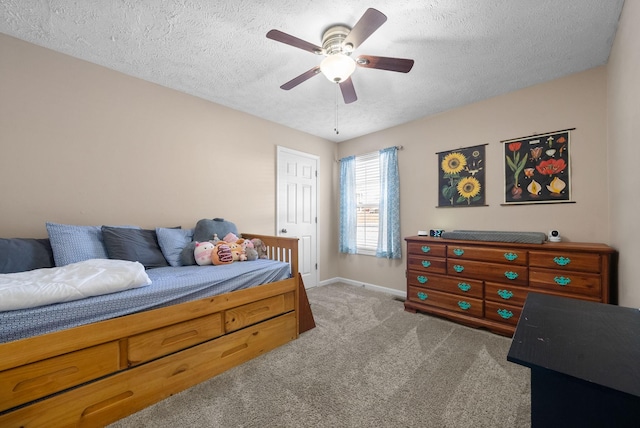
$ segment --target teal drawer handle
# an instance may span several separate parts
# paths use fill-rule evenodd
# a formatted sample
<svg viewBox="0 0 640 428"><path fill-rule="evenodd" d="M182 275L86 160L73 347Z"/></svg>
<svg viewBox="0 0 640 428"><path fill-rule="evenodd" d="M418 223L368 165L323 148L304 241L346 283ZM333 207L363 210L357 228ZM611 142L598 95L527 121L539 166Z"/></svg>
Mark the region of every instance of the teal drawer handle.
<svg viewBox="0 0 640 428"><path fill-rule="evenodd" d="M464 266L458 265L453 265L453 269L458 273L462 272L464 270Z"/></svg>
<svg viewBox="0 0 640 428"><path fill-rule="evenodd" d="M504 258L509 261L513 261L517 259L518 257L519 256L515 253L509 252L508 253L504 253Z"/></svg>
<svg viewBox="0 0 640 428"><path fill-rule="evenodd" d="M422 252L426 253L430 252L431 248L428 246L422 246L421 248Z"/></svg>
<svg viewBox="0 0 640 428"><path fill-rule="evenodd" d="M502 298L506 300L508 300L513 297L513 292L506 290L499 289L497 292L498 295Z"/></svg>
<svg viewBox="0 0 640 428"><path fill-rule="evenodd" d="M424 276L417 276L418 283L419 281L421 284L425 284L428 280L428 278Z"/></svg>
<svg viewBox="0 0 640 428"><path fill-rule="evenodd" d="M561 256L559 257L554 257L553 261L558 265L560 266L564 266L568 265L571 261L569 258L566 258Z"/></svg>
<svg viewBox="0 0 640 428"><path fill-rule="evenodd" d="M422 266L426 268L430 267L431 263L430 261L424 260L422 262Z"/></svg>
<svg viewBox="0 0 640 428"><path fill-rule="evenodd" d="M462 256L464 254L464 250L459 248L457 248L453 250L453 253L457 256Z"/></svg>
<svg viewBox="0 0 640 428"><path fill-rule="evenodd" d="M463 301L458 301L458 305L461 309L466 311L467 310L471 307L471 304L469 302Z"/></svg>
<svg viewBox="0 0 640 428"><path fill-rule="evenodd" d="M554 276L554 281L558 284L562 286L564 286L568 285L571 281L571 279L567 277L560 276L556 276L555 278Z"/></svg>
<svg viewBox="0 0 640 428"><path fill-rule="evenodd" d="M425 300L429 297L428 296L426 293L422 292L418 292L417 295L417 296L419 299L424 301Z"/></svg>
<svg viewBox="0 0 640 428"><path fill-rule="evenodd" d="M504 309L498 309L497 312L503 319L510 319L512 316L513 318L513 313L511 311Z"/></svg>
<svg viewBox="0 0 640 428"><path fill-rule="evenodd" d="M467 283L461 282L462 283L458 283L458 287L461 291L466 292L470 290L471 289L471 285Z"/></svg>
<svg viewBox="0 0 640 428"><path fill-rule="evenodd" d="M504 274L506 278L510 280L514 280L518 278L518 273L510 271L506 271Z"/></svg>

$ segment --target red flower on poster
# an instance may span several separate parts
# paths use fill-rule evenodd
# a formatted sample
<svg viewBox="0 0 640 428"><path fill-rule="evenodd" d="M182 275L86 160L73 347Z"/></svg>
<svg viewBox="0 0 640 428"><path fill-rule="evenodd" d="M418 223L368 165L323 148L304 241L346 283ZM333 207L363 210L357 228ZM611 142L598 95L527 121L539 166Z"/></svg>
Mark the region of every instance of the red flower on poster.
<svg viewBox="0 0 640 428"><path fill-rule="evenodd" d="M564 159L550 159L541 162L536 168L541 174L546 175L552 175L557 174L561 172L566 168L566 164Z"/></svg>

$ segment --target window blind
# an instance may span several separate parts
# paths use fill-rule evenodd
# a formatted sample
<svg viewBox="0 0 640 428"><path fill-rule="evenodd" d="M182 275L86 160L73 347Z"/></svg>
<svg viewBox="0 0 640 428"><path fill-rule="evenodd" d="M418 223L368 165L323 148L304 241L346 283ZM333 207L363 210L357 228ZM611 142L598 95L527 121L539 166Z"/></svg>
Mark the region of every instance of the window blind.
<svg viewBox="0 0 640 428"><path fill-rule="evenodd" d="M375 152L355 157L356 191L357 215L357 252L363 254L368 254L375 255L378 241L379 225L380 179L379 158L379 153Z"/></svg>

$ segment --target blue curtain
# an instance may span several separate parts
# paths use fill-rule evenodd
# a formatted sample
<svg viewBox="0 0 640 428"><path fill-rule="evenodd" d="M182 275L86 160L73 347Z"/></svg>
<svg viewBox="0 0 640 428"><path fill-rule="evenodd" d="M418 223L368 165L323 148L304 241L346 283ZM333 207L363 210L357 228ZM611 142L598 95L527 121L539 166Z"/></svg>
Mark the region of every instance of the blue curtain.
<svg viewBox="0 0 640 428"><path fill-rule="evenodd" d="M400 219L399 176L397 157L397 147L392 147L380 150L380 186L379 228L378 247L377 245L376 257L392 259L401 259L401 253Z"/></svg>
<svg viewBox="0 0 640 428"><path fill-rule="evenodd" d="M339 252L344 253L355 254L357 249L357 243L356 192L355 156L349 156L340 160L340 221L339 244Z"/></svg>

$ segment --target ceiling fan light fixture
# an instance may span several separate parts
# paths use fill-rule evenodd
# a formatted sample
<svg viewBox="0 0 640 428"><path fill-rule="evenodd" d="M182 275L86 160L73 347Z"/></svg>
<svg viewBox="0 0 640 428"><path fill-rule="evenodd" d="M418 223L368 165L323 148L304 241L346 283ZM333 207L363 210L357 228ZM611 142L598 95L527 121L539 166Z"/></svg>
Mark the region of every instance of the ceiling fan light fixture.
<svg viewBox="0 0 640 428"><path fill-rule="evenodd" d="M320 64L320 69L325 76L332 82L339 83L347 80L356 69L356 62L350 57L341 53L337 53L326 57Z"/></svg>

